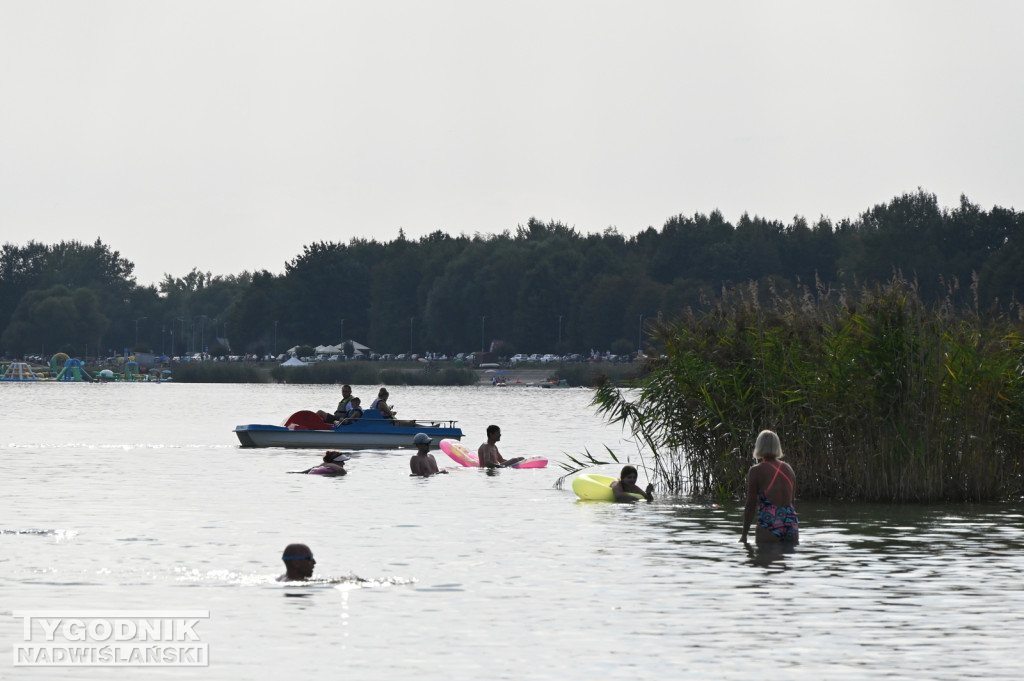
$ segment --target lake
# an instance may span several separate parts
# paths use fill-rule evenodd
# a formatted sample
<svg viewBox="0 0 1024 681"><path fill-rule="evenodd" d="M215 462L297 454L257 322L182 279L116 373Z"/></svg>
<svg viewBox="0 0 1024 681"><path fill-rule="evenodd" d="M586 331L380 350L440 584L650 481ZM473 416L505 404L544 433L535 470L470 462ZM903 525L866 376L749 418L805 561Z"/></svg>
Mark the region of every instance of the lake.
<svg viewBox="0 0 1024 681"><path fill-rule="evenodd" d="M0 520L0 638L6 651L23 642L21 611L210 611L194 630L208 646L209 667L98 668L13 666L13 655L0 664L4 679L283 679L329 674L348 679L520 679L647 678L748 679L774 676L799 679L1017 679L1024 671L1015 647L1024 639L1024 524L1021 504L901 506L799 502L802 545L789 552L757 550L738 543L742 506L669 498L633 505L578 502L569 487L553 489L566 453L605 455L605 445L636 462L638 449L588 407L592 392L582 389L389 387L400 418L457 419L473 449L484 440L488 423L501 425L504 456L547 455L553 462L546 470L459 470L441 451L434 454L450 474L422 480L408 476L408 450L355 453L343 479L288 474L312 466L323 452L240 448L231 429L240 423L278 423L298 408L333 408L341 391L330 385L0 384ZM283 547L290 542L309 543L318 562L312 584L277 584ZM365 403L378 386L353 386Z"/></svg>

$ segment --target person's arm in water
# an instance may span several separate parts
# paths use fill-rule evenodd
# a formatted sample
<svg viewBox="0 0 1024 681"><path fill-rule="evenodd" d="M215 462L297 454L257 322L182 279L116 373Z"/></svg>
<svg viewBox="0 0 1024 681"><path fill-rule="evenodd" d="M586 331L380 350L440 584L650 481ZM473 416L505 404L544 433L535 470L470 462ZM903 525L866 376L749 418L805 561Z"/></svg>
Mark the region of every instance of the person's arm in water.
<svg viewBox="0 0 1024 681"><path fill-rule="evenodd" d="M435 474L448 473L445 471L439 470L435 457L431 454L426 455L427 461L426 466L430 472L430 474Z"/></svg>
<svg viewBox="0 0 1024 681"><path fill-rule="evenodd" d="M757 483L756 485L754 466L748 472L747 498L743 516L743 527L740 542L747 543L749 530L755 516L757 501Z"/></svg>
<svg viewBox="0 0 1024 681"><path fill-rule="evenodd" d="M478 459L480 463L480 467L490 467L501 466L505 461L499 452L496 446L488 443L483 443L478 450Z"/></svg>
<svg viewBox="0 0 1024 681"><path fill-rule="evenodd" d="M646 491L641 489L637 485L625 483L621 480L617 480L610 485L616 502L633 502L637 501L637 497L633 496L634 494L639 495L649 501L653 501L653 484L648 484Z"/></svg>
<svg viewBox="0 0 1024 681"><path fill-rule="evenodd" d="M436 461L433 456L429 454L425 455L417 455L412 456L410 460L410 469L412 475L426 477L441 473L446 473L448 472L439 470Z"/></svg>

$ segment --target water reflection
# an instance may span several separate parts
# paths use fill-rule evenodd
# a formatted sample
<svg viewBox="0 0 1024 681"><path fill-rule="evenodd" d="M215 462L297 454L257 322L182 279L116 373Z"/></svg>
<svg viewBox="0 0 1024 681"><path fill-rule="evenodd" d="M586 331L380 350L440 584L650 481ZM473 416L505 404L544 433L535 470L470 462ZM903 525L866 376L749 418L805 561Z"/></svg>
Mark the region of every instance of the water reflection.
<svg viewBox="0 0 1024 681"><path fill-rule="evenodd" d="M748 556L749 565L764 568L772 568L776 570L784 570L788 567L785 561L785 556L796 553L797 545L779 543L769 544L763 544L747 543L745 546Z"/></svg>
<svg viewBox="0 0 1024 681"><path fill-rule="evenodd" d="M269 678L317 674L334 665L361 679L411 678L425 669L442 669L448 678L562 679L635 675L743 680L763 674L761 662L737 653L766 632L796 631L777 658L779 673L794 678L961 678L964 670L987 679L1020 677L1014 651L1024 635L1024 515L1020 504L903 506L798 502L802 523L799 547L741 545L742 507L677 497L635 504L577 502L572 491L552 489L561 453L629 449L616 440L622 433L590 416L585 391L403 388L403 411L429 413L440 406L460 418L470 445L482 440L488 423L501 423L505 456L545 454L553 461L549 470L457 470L429 481L408 477L408 456L376 451L354 457L349 477L331 482L286 473L307 468L319 455L300 451L241 451L231 442L233 422L275 422L297 408L335 402L334 386L176 386L169 384L71 392L59 386L0 393L8 445L0 445L0 516L10 519L0 533L0 579L10 609L105 608L143 609L165 604L210 608L211 651L216 643L217 678ZM277 583L280 548L294 537L313 541L327 573L309 583ZM404 630L437 634L413 655L394 655L394 638ZM12 618L0 619L0 636L14 640L19 634ZM74 410L75 419L39 418L63 409ZM573 418L537 421L536 413L572 414ZM161 476L147 475L158 455ZM621 650L629 650L632 669L621 662Z"/></svg>

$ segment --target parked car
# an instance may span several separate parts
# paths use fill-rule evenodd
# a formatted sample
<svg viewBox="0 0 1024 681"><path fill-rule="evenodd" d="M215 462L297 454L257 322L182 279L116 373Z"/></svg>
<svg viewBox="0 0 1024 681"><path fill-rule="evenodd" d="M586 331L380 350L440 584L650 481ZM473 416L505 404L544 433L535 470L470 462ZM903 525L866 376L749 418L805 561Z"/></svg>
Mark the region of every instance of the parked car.
<svg viewBox="0 0 1024 681"><path fill-rule="evenodd" d="M526 355L522 354L516 354L509 360L514 363L525 362L529 361L529 359Z"/></svg>
<svg viewBox="0 0 1024 681"><path fill-rule="evenodd" d="M548 363L553 362L557 362L561 361L559 357L553 354L548 353L542 356L540 360L541 362Z"/></svg>

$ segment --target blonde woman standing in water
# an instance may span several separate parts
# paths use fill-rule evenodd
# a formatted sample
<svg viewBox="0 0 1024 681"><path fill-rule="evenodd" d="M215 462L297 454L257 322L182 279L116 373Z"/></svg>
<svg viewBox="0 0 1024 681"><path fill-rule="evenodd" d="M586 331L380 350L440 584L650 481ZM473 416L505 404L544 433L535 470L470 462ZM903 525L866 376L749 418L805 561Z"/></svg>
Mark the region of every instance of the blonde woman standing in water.
<svg viewBox="0 0 1024 681"><path fill-rule="evenodd" d="M755 538L757 543L771 543L780 542L799 543L798 517L793 504L795 492L795 473L789 464L781 461L783 454L779 438L773 431L763 430L756 438L753 457L760 462L750 468L748 474L748 487L742 535L740 541L746 543L750 526L757 514L757 522Z"/></svg>

